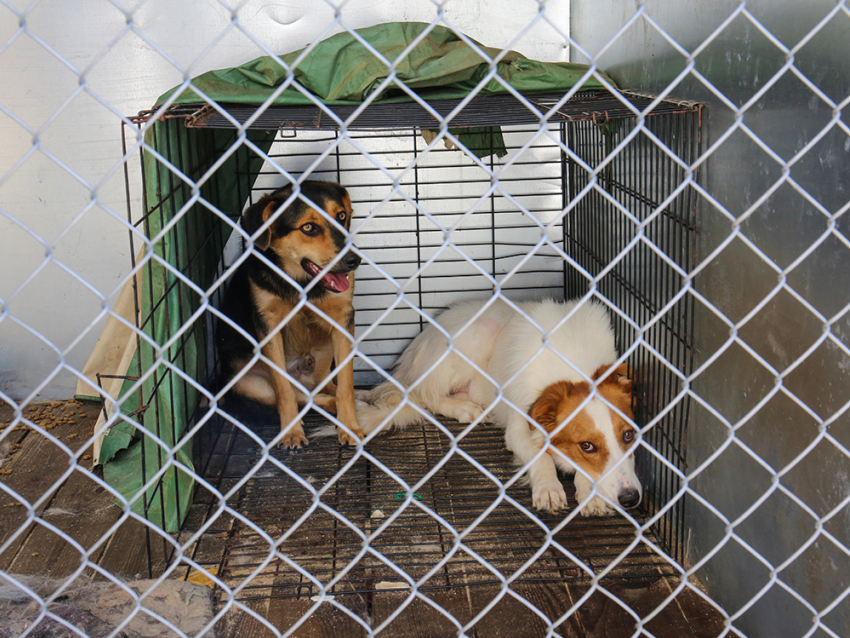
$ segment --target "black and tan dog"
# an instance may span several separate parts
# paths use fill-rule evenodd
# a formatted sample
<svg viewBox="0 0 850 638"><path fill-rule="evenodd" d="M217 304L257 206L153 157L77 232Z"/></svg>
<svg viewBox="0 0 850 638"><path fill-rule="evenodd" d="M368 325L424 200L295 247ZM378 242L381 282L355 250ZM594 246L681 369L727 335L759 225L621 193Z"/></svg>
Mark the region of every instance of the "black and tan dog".
<svg viewBox="0 0 850 638"><path fill-rule="evenodd" d="M283 370L308 391L321 390L314 397L314 404L335 414L345 428L339 428L339 442L353 444L364 436L357 419L353 381L353 361L349 359L354 328L353 290L354 272L361 260L355 252L345 252L318 281L312 282L344 250L352 213L349 195L341 185L328 182L306 181L300 185L300 195L277 213L293 195L293 187L287 186L265 196L245 211L241 222L243 230L254 238L254 250L299 285L294 285L253 253L241 264L233 275L226 293L222 312L259 343L272 335L261 349L262 354L272 365L257 360L233 386L232 390L243 397L277 408L283 433L282 445L291 449L308 443L298 413L307 400L306 394L278 371ZM246 367L254 357L254 345L226 321L220 321L217 341L226 383ZM306 305L295 310L309 285L305 295L310 304L346 330L347 335ZM338 385L334 384L330 374L332 361L342 365L337 374ZM270 219L274 219L262 233L256 234Z"/></svg>

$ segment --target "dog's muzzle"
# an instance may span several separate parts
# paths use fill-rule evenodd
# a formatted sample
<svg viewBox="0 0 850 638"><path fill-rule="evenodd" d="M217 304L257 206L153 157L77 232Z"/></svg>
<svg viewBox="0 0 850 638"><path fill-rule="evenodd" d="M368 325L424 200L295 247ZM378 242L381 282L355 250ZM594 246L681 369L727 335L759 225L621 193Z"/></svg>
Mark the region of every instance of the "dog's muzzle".
<svg viewBox="0 0 850 638"><path fill-rule="evenodd" d="M357 268L361 264L361 259L355 252L348 252L342 257L333 270L325 274L321 279L319 283L324 289L336 293L344 292L349 289L350 285L348 278L348 274ZM301 263L302 267L307 273L313 277L319 276L321 268L306 258Z"/></svg>

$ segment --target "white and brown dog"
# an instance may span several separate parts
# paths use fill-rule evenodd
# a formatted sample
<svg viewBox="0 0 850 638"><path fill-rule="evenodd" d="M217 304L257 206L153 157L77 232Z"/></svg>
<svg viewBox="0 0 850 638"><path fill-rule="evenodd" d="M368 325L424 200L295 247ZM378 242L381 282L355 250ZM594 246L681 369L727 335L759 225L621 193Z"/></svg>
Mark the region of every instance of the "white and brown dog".
<svg viewBox="0 0 850 638"><path fill-rule="evenodd" d="M359 422L367 433L379 428L404 427L426 420L416 407L463 422L471 422L485 414L505 430L506 445L528 471L534 508L556 512L567 506L566 493L557 476L557 469L575 475L576 495L584 515L612 514L615 504L625 509L637 506L641 499L641 485L635 474L633 453L636 434L631 405L632 385L626 364L611 368L617 357L613 331L605 308L597 303L543 301L518 303L521 313L502 300L494 300L485 307L486 301L463 302L452 306L416 337L399 358L393 375L397 383L385 381L363 397L368 403L358 403ZM402 405L403 393L398 386L409 388L409 401ZM454 350L448 353L449 335ZM595 482L596 494L590 497Z"/></svg>

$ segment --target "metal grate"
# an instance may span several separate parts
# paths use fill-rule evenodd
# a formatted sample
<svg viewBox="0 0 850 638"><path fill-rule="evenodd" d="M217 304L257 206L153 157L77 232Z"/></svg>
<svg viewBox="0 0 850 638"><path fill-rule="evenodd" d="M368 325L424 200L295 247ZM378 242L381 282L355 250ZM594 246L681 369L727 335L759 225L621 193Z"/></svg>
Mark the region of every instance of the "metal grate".
<svg viewBox="0 0 850 638"><path fill-rule="evenodd" d="M338 579L327 591L335 596L362 599L377 591L408 588L404 574L415 581L431 574L418 589L424 591L501 583L493 569L506 578L520 574L515 582L537 583L587 580L604 571L606 579L644 578L676 573L643 541L633 548L637 530L631 522L618 517L576 519L547 538L548 532L563 521L558 516L531 516L500 496L498 482L507 482L515 471L510 453L505 450L502 431L492 426L478 426L458 441L458 452L451 453L452 438L460 436L467 424L444 422L451 438L433 426L421 426L375 440L368 450L377 463L360 456L352 449L340 448L335 439L313 440L307 448L296 452L276 451L263 464L255 442L243 433L227 431L222 435L209 467L219 470L206 477L211 483L235 485L249 468L256 471L228 501L251 525L235 522L230 532L227 552L217 572L228 584L246 583L238 595L245 603L260 597L309 598L320 593L319 587L303 574L308 573L325 586ZM241 417L266 442L277 434L278 424L257 425L257 418ZM516 484L505 495L531 510L529 489ZM418 485L412 502L405 504L407 490L380 468L382 463L411 485ZM267 561L269 545L264 535L284 539L276 549L288 559ZM301 481L320 491L336 475L315 512L312 494ZM490 471L492 479L470 464L466 454ZM572 484L566 484L571 506L575 506ZM358 559L369 536L369 552ZM328 509L346 516L345 524ZM436 466L448 454L449 462Z"/></svg>
<svg viewBox="0 0 850 638"><path fill-rule="evenodd" d="M695 243L697 228L695 191L685 187L689 167L701 154L701 109L692 112L647 119L644 126L673 152L675 160L644 135L627 138L632 125L616 124L607 128L567 124L566 143L582 161L597 169L623 140L629 141L598 174L598 182L605 192L587 190L591 177L575 160L567 159L567 202L578 202L565 219L567 251L583 270L599 278L598 289L623 313L613 315L619 353L631 351L628 361L636 377L635 420L643 426L654 423L647 431L647 439L660 456L642 455L643 478L654 487L645 494L651 512L672 504L656 529L667 551L680 563L684 558L685 517L684 501L673 498L682 489L682 481L671 467L683 473L687 470L685 449L689 402L676 396L681 393L680 377L658 359L656 352L686 377L692 372L694 355L694 299L683 294L689 274L696 264ZM576 268L568 273L568 296L584 295L588 278Z"/></svg>
<svg viewBox="0 0 850 638"><path fill-rule="evenodd" d="M359 105L329 105L322 109L316 106L271 106L258 114L253 106L222 104L217 108L204 104L184 104L170 108L167 116L185 118L187 127L232 129L234 120L241 125L251 120L250 129L274 130L299 129L334 131L342 129L341 122L350 130L389 130L403 128L440 128L440 121L419 102L401 102L393 104L370 104L351 120ZM623 90L618 97L604 91L582 91L565 100L561 95L524 96L527 102L521 102L512 95L478 96L472 98L448 121L451 128L539 124L547 114L546 121L550 123L584 121L592 121L601 125L611 119L630 118L641 112L653 115L698 111L699 104L687 101L664 99L650 109L656 97ZM442 119L448 118L463 101L458 99L427 100L427 95L423 95L423 101ZM139 115L143 118L152 113L148 111Z"/></svg>

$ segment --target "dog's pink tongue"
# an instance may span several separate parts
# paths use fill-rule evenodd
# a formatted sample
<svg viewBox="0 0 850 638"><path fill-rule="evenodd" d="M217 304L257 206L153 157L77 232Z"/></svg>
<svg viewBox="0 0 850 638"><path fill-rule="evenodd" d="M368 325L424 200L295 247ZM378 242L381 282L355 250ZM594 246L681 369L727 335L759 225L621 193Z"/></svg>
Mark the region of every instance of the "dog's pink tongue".
<svg viewBox="0 0 850 638"><path fill-rule="evenodd" d="M327 273L322 280L322 284L327 288L337 292L345 292L349 287L349 283L347 275L338 273Z"/></svg>

